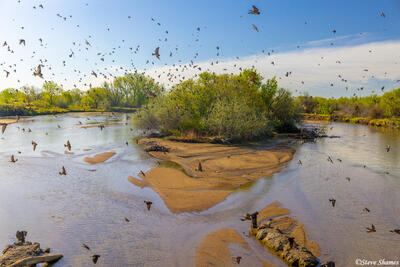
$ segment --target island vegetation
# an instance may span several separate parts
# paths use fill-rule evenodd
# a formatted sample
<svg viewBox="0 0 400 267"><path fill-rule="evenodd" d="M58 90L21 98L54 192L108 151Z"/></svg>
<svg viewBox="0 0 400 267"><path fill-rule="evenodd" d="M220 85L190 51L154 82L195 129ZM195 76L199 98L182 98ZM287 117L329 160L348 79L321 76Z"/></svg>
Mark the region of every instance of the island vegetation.
<svg viewBox="0 0 400 267"><path fill-rule="evenodd" d="M142 107L135 115L135 123L138 128L149 129L156 129L163 134L172 134L176 136L216 136L233 140L251 140L270 135L274 131L284 131L289 132L297 130L295 124L300 118L300 110L290 91L279 87L275 78L262 82L262 77L255 71L247 69L236 75L220 74L204 72L196 79L190 79L176 85L168 91L154 99Z"/></svg>

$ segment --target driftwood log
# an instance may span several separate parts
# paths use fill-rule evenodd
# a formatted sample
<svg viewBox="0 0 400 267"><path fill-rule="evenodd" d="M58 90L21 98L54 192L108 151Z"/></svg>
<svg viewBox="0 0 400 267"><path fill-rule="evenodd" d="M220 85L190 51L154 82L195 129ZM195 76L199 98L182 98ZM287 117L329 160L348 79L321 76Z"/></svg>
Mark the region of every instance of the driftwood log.
<svg viewBox="0 0 400 267"><path fill-rule="evenodd" d="M53 255L33 256L20 260L8 266L9 267L20 267L33 265L41 263L49 263L57 261L63 257L63 255L59 254L53 254Z"/></svg>

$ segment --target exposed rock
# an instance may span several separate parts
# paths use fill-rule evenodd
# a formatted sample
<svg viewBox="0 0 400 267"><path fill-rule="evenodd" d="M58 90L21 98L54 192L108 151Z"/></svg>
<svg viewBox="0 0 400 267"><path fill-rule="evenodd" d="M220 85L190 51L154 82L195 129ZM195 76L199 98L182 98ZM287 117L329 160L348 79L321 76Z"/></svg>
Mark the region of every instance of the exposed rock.
<svg viewBox="0 0 400 267"><path fill-rule="evenodd" d="M147 152L153 151L160 152L169 152L169 148L166 147L161 145L155 144L148 146L143 150Z"/></svg>
<svg viewBox="0 0 400 267"><path fill-rule="evenodd" d="M12 267L21 266L31 266L39 263L52 262L56 261L63 256L59 254L51 255L47 254L43 256L40 255L50 252L49 248L42 250L39 243L33 243L24 240L28 232L24 231L18 231L16 235L18 241L13 244L6 246L2 253L2 256L0 256L0 266L14 266Z"/></svg>
<svg viewBox="0 0 400 267"><path fill-rule="evenodd" d="M313 128L307 127L309 128L301 128L299 133L298 136L301 139L314 139L318 138L322 136L322 129L320 128Z"/></svg>
<svg viewBox="0 0 400 267"><path fill-rule="evenodd" d="M314 256L312 252L305 247L300 245L296 242L295 238L290 236L288 233L283 233L290 231L293 227L296 221L294 218L286 217L281 217L279 218L273 219L266 222L261 225L256 229L255 234L256 238L262 242L266 246L277 254L285 261L291 266L301 266L308 267L317 266L319 262L318 258Z"/></svg>
<svg viewBox="0 0 400 267"><path fill-rule="evenodd" d="M324 264L320 266L322 267L335 267L335 262L334 261L331 261L327 262Z"/></svg>

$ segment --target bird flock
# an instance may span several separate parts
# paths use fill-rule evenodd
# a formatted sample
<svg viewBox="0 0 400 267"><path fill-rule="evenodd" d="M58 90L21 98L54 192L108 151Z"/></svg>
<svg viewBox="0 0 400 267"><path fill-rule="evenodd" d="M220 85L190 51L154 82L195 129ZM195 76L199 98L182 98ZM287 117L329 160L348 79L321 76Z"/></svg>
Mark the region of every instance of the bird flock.
<svg viewBox="0 0 400 267"><path fill-rule="evenodd" d="M153 76L158 82L165 81L167 88L191 78L197 78L200 73L205 71L213 72L213 67L221 63L224 59L220 58L222 51L221 45L216 45L216 59L206 64L195 63L201 53L196 50L191 58L179 57L180 48L185 44L170 44L168 38L170 31L154 17L149 17L155 28L151 30L163 32L157 40L160 44L153 48L153 52L147 56L145 62L138 62L135 58L143 48L141 44L128 44L125 39L119 40L119 44L110 49L101 49L101 44L95 41L95 37L92 33L80 40L73 41L67 51L59 51L66 58L59 62L51 62L46 56L46 50L49 45L45 40L45 36L37 36L37 41L20 38L17 44L27 49L32 43L39 44L41 50L35 49L31 51L30 59L37 61L36 66L30 66L33 76L44 80L45 82L55 80L63 87L73 82L73 87L84 89L92 88L92 82L105 81L111 82L116 76L132 73L139 73ZM14 62L0 62L0 66L3 66L4 78L16 75L18 83L24 82L24 78L19 76L16 71L22 68L27 68L24 58L19 58L14 54ZM69 27L74 27L79 31L81 25L76 23L77 18L71 14L67 15L60 12L55 14L61 21ZM123 51L131 56L129 65L118 66L119 62L118 53ZM74 61L77 58L82 59L94 68L90 71L80 70ZM239 64L234 62L231 66L223 67L224 73L229 71L231 75L244 69ZM202 29L207 29L208 26L201 27L197 26L192 33L194 44L199 43ZM247 16L264 16L262 10L253 4L247 12ZM15 51L12 40L5 40L2 47L13 55ZM338 82L330 82L331 87L337 84L344 85L348 91L347 81L344 74L340 73ZM165 67L153 68L162 64L163 58L174 58L175 63L171 64L164 63ZM33 6L33 12L44 12L47 8L42 4ZM129 14L126 18L127 28L131 27L135 19ZM289 79L292 75L292 71L286 71L283 75L279 75L278 79ZM262 49L261 54L271 56L276 52L272 49ZM108 25L104 25L105 35L113 33L113 29ZM256 32L262 34L262 29L252 22L251 27ZM273 67L279 64L276 59L271 58L270 63ZM63 77L69 70L73 70L73 77ZM304 80L292 80L301 86L305 84ZM385 19L387 15L383 12L377 13L381 18ZM356 89L355 95L364 89L362 86ZM92 54L96 55L94 62L89 62ZM337 29L330 30L334 35L338 34ZM90 8L88 3L82 3L83 7ZM374 78L373 73L369 76L363 75L367 78ZM58 30L53 26L49 26L52 31ZM339 58L336 64L344 64ZM26 4L18 0L19 5ZM380 86L382 92L386 86ZM25 26L19 28L24 31ZM60 69L60 65L67 70ZM305 25L310 25L306 20ZM368 53L374 53L371 49ZM255 64L251 66L255 70ZM258 63L256 58L253 62ZM300 44L295 47L300 48Z"/></svg>
<svg viewBox="0 0 400 267"><path fill-rule="evenodd" d="M100 257L100 255L96 254L92 254L91 256L92 261L95 265L97 263ZM67 142L63 145L64 147L67 151L71 151L72 149L72 145L71 143L68 139ZM62 166L60 171L57 173L61 176L67 176L67 171L65 167L66 166ZM144 203L147 209L149 212L153 203L152 201L144 200ZM1 134L4 135L9 124L7 123L2 123L1 125L2 127ZM10 163L15 164L19 161L18 160L14 155L10 155ZM31 143L33 151L37 151L36 150L38 146L38 143L33 140L32 139ZM17 129L23 132L32 132L32 131L29 127L27 131L25 128L20 128L20 126L17 126ZM82 247L90 251L91 250L89 246L83 243ZM103 124L99 126L101 132L106 126ZM111 118L115 118L115 113L112 113L108 116ZM130 222L129 218L125 217L124 219L126 223ZM16 124L17 123L18 123L21 117L17 116ZM145 177L145 173L142 171L139 172ZM57 128L59 129L63 128L59 125L57 125ZM82 125L82 121L81 123L80 120L78 125ZM127 145L130 143L126 142L124 143ZM21 151L18 151L18 154L21 154ZM88 116L87 120L91 120ZM131 117L127 116L128 120ZM55 118L58 115L54 115ZM88 170L91 171L96 171L94 170ZM49 133L45 133L46 135ZM4 137L1 138L4 139ZM126 123L125 126L127 125ZM82 128L85 129L87 128Z"/></svg>
<svg viewBox="0 0 400 267"><path fill-rule="evenodd" d="M366 227L367 231L365 232L370 233L376 232L376 228L374 224L373 223L370 227ZM332 206L333 207L337 206L336 205L337 200L334 198L330 198L328 199ZM388 145L384 148L386 152L390 152L392 146ZM333 159L329 156L328 155L327 161L332 164L335 164ZM400 234L400 229L393 229L389 232ZM362 210L368 213L370 212L370 209L366 207ZM351 181L351 178L349 177L345 177L345 180L349 182ZM298 163L298 165L303 165L303 163L299 158ZM337 161L340 163L344 162L341 160L343 159L338 158ZM386 171L383 173L388 174L390 173ZM363 168L366 168L366 165L364 165Z"/></svg>

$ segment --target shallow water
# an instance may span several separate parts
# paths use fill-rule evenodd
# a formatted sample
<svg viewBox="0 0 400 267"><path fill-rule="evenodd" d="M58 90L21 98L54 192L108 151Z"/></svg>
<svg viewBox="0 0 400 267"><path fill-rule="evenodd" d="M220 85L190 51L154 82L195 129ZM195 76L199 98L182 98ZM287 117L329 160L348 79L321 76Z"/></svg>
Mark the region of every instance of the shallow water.
<svg viewBox="0 0 400 267"><path fill-rule="evenodd" d="M247 212L258 210L277 199L283 206L292 210L292 215L303 222L311 238L320 244L322 252L321 261L335 260L339 266L353 266L357 258L373 260L385 259L398 260L400 235L390 233L389 229L400 228L400 160L400 133L394 130L370 128L366 126L335 123L327 126L328 134L342 137L321 139L317 142L295 145L297 151L294 158L282 172L242 187L229 196L227 200L202 213L171 214L160 197L149 188L139 189L126 179L157 165L157 161L149 157L138 147L133 139L138 134L125 114L108 115L79 113L55 116L42 116L9 125L0 142L0 248L13 241L16 230L28 230L28 240L37 241L44 247L51 247L53 252L62 253L65 257L55 266L92 266L90 254L101 254L97 266L193 266L195 251L202 238L211 232L223 228L234 228L240 233L249 231L249 222L242 222L238 219ZM256 241L243 235L259 257L278 266L286 266L279 259L272 255ZM116 155L104 163L93 166L82 161L84 157L114 150ZM83 124L124 122L129 124L115 127L81 129L80 120ZM64 155L64 145L68 139L71 143L73 155ZM377 227L377 232L368 234L365 228L373 224ZM149 212L142 200L151 200L154 204ZM328 199L333 197L337 199L336 207L332 207ZM18 163L9 163L11 153L18 159ZM67 171L67 176L58 175L63 165ZM32 151L31 140L38 143L37 151ZM81 247L82 243L89 245L93 251L88 251ZM248 266L256 266L252 259L245 259ZM384 149L388 143L392 148L389 153ZM328 155L334 160L334 164L327 161ZM372 212L362 211L367 206ZM300 158L304 165L296 164ZM124 217L129 218L130 222L125 222ZM352 178L349 183L344 177ZM239 251L236 247L232 253Z"/></svg>

